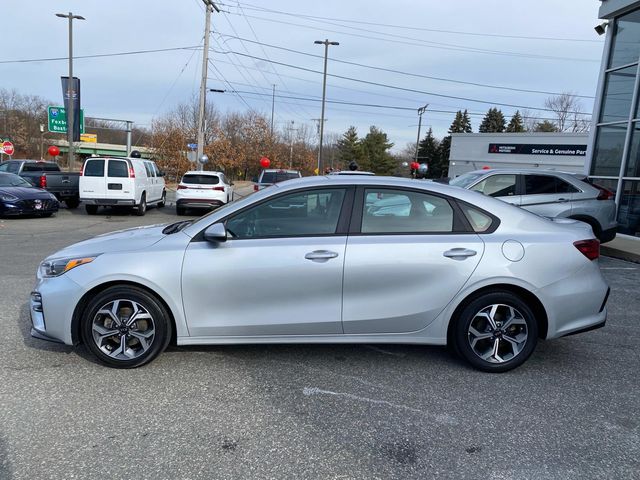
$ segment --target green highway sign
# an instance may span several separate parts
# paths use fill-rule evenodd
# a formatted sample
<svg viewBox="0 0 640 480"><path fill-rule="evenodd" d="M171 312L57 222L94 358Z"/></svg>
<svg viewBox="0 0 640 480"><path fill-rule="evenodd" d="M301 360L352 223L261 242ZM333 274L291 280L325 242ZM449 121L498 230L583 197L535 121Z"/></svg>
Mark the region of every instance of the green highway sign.
<svg viewBox="0 0 640 480"><path fill-rule="evenodd" d="M66 110L64 107L56 106L48 106L48 131L52 133L67 133L67 119ZM84 133L84 110L80 109L80 134Z"/></svg>

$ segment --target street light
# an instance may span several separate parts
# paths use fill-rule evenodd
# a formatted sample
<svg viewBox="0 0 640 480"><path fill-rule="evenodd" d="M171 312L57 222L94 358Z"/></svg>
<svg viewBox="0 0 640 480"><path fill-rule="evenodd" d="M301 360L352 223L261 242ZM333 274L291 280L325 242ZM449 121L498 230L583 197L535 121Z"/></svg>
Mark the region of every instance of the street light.
<svg viewBox="0 0 640 480"><path fill-rule="evenodd" d="M314 41L314 44L321 44L325 46L324 61L323 86L322 102L320 124L320 140L318 158L318 175L321 175L323 170L322 154L323 150L323 133L324 119L325 109L326 87L327 67L328 49L329 45L339 46L339 42L333 42L326 39L323 41Z"/></svg>
<svg viewBox="0 0 640 480"><path fill-rule="evenodd" d="M73 135L74 127L73 94L73 20L85 20L85 18L79 15L73 15L71 11L67 14L57 13L56 16L62 18L68 18L69 37L68 39L69 47L69 76L67 86L68 107L67 116L67 137L69 146L68 155L69 171L73 171L74 157Z"/></svg>

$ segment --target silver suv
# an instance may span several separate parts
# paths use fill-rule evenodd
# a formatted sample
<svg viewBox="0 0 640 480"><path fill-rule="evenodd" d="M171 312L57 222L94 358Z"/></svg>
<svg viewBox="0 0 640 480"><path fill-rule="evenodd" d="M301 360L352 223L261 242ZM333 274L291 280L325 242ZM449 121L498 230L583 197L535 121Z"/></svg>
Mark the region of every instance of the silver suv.
<svg viewBox="0 0 640 480"><path fill-rule="evenodd" d="M254 178L254 191L258 191L274 184L284 181L302 177L301 172L297 170L269 169L263 169L258 178Z"/></svg>
<svg viewBox="0 0 640 480"><path fill-rule="evenodd" d="M550 218L563 217L579 220L589 224L597 238L603 243L614 239L617 231L616 210L613 192L591 183L584 175L547 170L533 169L489 169L470 172L450 180L448 184L480 192L518 206L537 214Z"/></svg>

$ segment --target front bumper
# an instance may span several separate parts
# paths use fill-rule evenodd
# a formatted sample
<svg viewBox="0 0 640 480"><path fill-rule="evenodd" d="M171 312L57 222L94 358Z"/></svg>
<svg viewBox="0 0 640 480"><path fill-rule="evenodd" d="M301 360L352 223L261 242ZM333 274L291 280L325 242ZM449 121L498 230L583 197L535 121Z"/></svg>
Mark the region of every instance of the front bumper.
<svg viewBox="0 0 640 480"><path fill-rule="evenodd" d="M50 199L48 200L41 200L37 202L33 200L22 200L14 202L0 202L0 215L9 216L34 215L39 215L59 212L59 202L56 200Z"/></svg>

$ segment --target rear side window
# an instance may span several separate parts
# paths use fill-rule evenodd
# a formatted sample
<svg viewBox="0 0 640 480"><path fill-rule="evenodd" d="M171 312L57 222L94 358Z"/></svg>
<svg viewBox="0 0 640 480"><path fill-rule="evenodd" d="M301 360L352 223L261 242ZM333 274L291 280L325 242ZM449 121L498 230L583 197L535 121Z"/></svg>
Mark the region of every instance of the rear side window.
<svg viewBox="0 0 640 480"><path fill-rule="evenodd" d="M218 176L212 175L187 174L182 177L182 182L187 184L206 185L217 185L220 181Z"/></svg>
<svg viewBox="0 0 640 480"><path fill-rule="evenodd" d="M155 172L152 165L148 162L144 162L145 169L147 174L147 177L155 177Z"/></svg>
<svg viewBox="0 0 640 480"><path fill-rule="evenodd" d="M474 232L479 233L485 232L490 229L493 222L493 220L490 216L475 208L465 204L460 204L460 207L464 214L466 218L469 222Z"/></svg>
<svg viewBox="0 0 640 480"><path fill-rule="evenodd" d="M105 160L88 160L85 164L84 171L83 175L87 177L100 177L104 176L104 166Z"/></svg>
<svg viewBox="0 0 640 480"><path fill-rule="evenodd" d="M453 232L454 213L452 208L447 200L433 195L410 191L379 189L365 189L365 201L361 229L362 233L382 234L405 233Z"/></svg>
<svg viewBox="0 0 640 480"><path fill-rule="evenodd" d="M109 160L108 167L108 177L125 178L129 177L128 165L125 161L117 160Z"/></svg>
<svg viewBox="0 0 640 480"><path fill-rule="evenodd" d="M59 171L59 167L55 164L41 163L24 163L22 171L25 172L38 172L42 171L49 172L55 172Z"/></svg>
<svg viewBox="0 0 640 480"><path fill-rule="evenodd" d="M471 188L471 190L478 191L486 195L494 197L511 196L516 194L516 175L500 174L502 175L493 175L483 180Z"/></svg>
<svg viewBox="0 0 640 480"><path fill-rule="evenodd" d="M578 191L577 189L568 183L556 177L547 175L525 175L525 195L545 194L568 193L573 193Z"/></svg>

